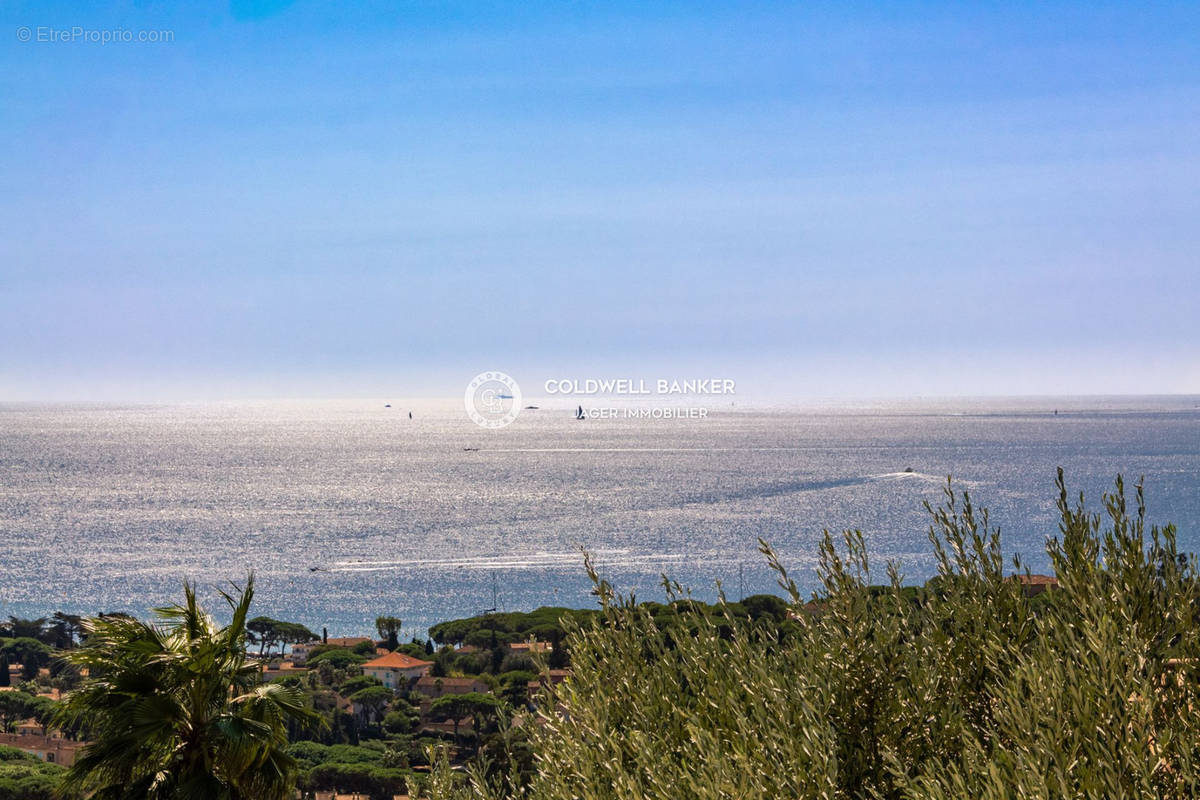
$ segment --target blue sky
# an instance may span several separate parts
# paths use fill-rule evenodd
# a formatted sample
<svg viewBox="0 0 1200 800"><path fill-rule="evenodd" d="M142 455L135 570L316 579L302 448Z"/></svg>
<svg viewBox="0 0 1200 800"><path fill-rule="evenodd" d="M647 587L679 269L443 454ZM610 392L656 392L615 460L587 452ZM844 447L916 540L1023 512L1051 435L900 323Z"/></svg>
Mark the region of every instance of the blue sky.
<svg viewBox="0 0 1200 800"><path fill-rule="evenodd" d="M1200 12L1195 5L1018 4L540 3L134 3L109 6L6 2L0 12L0 399L136 399L455 394L475 372L501 368L536 385L544 377L719 375L738 379L740 392L780 399L835 395L1200 392ZM18 42L17 30L71 29L171 30L170 43Z"/></svg>

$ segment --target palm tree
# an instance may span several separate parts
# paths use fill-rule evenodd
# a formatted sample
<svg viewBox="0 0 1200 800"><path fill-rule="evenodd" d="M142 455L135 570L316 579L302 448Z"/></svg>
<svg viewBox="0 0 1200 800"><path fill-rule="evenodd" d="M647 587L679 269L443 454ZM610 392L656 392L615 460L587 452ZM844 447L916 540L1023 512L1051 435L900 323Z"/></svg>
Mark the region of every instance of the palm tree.
<svg viewBox="0 0 1200 800"><path fill-rule="evenodd" d="M89 673L84 685L65 700L56 722L62 726L81 726L91 743L66 774L66 789L99 800L279 800L293 795L294 762L285 752L288 720L310 724L319 720L298 690L261 682L261 665L246 658L246 618L253 595L253 575L237 596L220 592L232 610L231 624L220 628L197 603L194 585L184 583L185 603L156 610L157 625L121 616L85 620L86 644L61 656Z"/></svg>

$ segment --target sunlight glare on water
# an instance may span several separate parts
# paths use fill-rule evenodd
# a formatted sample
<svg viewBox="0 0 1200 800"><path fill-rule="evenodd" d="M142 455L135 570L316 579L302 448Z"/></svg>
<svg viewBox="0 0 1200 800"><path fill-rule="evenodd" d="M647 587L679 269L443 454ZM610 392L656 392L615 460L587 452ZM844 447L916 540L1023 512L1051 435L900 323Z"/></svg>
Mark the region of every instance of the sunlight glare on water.
<svg viewBox="0 0 1200 800"><path fill-rule="evenodd" d="M377 401L142 407L0 405L0 615L38 616L54 612L141 611L175 599L184 577L212 587L255 571L260 585L256 611L340 634L367 633L378 614L398 614L411 634L435 622L491 608L494 579L501 610L593 604L579 549L591 551L605 578L645 599L662 599L657 579L664 572L711 600L718 579L730 594L778 590L756 547L759 536L772 542L805 590L813 589L816 547L823 529L861 528L867 536L879 581L887 558L897 559L909 580L923 579L931 569L922 501L938 502L946 475L990 508L1009 552L1022 552L1035 570L1046 568L1042 541L1056 531L1053 481L1057 465L1065 466L1070 486L1096 501L1119 471L1131 482L1144 473L1152 519L1177 522L1184 547L1200 546L1200 415L1195 398L993 400L716 410L705 420L574 420L566 408L529 410L502 431L480 430L453 401Z"/></svg>

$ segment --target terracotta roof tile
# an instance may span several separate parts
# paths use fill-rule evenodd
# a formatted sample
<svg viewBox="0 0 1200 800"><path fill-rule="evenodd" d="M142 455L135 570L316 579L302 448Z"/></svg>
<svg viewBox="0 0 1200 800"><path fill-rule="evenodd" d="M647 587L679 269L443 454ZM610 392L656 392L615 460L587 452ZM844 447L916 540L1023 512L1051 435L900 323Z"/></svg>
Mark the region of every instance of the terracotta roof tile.
<svg viewBox="0 0 1200 800"><path fill-rule="evenodd" d="M417 659L400 652L390 652L388 654L362 664L364 668L384 668L407 669L432 666L432 662Z"/></svg>

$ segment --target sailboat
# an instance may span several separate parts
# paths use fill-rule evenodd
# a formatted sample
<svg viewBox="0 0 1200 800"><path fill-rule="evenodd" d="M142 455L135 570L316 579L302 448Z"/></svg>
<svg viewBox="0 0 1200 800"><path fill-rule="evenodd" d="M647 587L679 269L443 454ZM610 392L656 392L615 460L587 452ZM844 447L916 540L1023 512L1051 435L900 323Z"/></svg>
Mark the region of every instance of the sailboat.
<svg viewBox="0 0 1200 800"><path fill-rule="evenodd" d="M497 587L496 572L492 571L492 607L488 609L484 609L479 612L477 616L481 616L486 614L498 612L497 595L498 597Z"/></svg>

